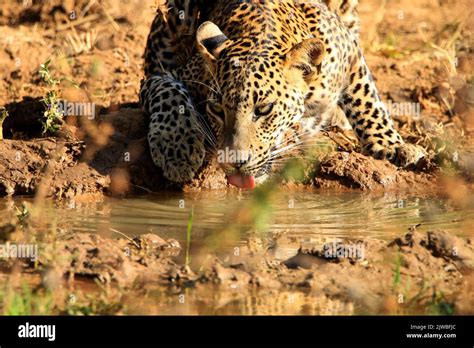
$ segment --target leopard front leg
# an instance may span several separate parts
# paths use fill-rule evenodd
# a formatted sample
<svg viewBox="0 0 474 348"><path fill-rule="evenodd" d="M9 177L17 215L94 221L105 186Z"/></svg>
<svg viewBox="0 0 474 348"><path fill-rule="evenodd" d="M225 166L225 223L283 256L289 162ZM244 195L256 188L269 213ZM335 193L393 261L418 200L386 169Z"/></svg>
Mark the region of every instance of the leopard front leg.
<svg viewBox="0 0 474 348"><path fill-rule="evenodd" d="M162 169L165 177L173 182L182 183L192 179L203 163L205 155L204 138L199 115L185 86L169 74L157 74L143 81L140 94L140 99L143 109L150 117L150 123L148 137L151 155L155 164Z"/></svg>
<svg viewBox="0 0 474 348"><path fill-rule="evenodd" d="M339 103L344 111L362 146L364 153L371 155L376 158L386 158L398 166L405 167L418 164L419 160L426 156L426 152L421 147L411 144L405 142L395 128L393 122L385 105L380 98L372 76L363 56L359 53L360 60L354 67L349 76L349 82L343 93Z"/></svg>
<svg viewBox="0 0 474 348"><path fill-rule="evenodd" d="M310 91L306 97L305 106L309 115L318 115L322 122L329 118L337 106L341 108L359 140L365 153L378 158L387 158L395 164L404 167L417 163L426 155L423 149L417 146L405 143L395 128L392 120L386 107L380 98L372 76L364 59L357 35L335 14L326 7L314 1L299 2L307 18L311 32L324 43L325 51L321 64L315 68L318 73L313 75L313 79L310 83ZM326 0L324 2L334 9L338 1ZM343 1L352 8L358 1Z"/></svg>

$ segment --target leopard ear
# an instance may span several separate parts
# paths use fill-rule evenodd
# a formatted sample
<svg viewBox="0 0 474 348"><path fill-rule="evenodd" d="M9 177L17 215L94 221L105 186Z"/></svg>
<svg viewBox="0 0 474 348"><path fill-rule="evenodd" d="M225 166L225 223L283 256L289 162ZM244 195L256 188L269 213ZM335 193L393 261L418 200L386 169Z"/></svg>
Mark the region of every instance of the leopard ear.
<svg viewBox="0 0 474 348"><path fill-rule="evenodd" d="M226 45L229 41L226 35L222 33L218 26L211 22L207 21L200 25L198 29L196 34L198 46L200 50L204 57L212 61L216 60L219 56L222 50Z"/></svg>
<svg viewBox="0 0 474 348"><path fill-rule="evenodd" d="M324 57L325 49L324 43L318 39L313 38L311 39L307 39L296 45L286 54L285 65L289 68L297 69L301 71L305 80L310 80L316 72L320 69L320 65Z"/></svg>

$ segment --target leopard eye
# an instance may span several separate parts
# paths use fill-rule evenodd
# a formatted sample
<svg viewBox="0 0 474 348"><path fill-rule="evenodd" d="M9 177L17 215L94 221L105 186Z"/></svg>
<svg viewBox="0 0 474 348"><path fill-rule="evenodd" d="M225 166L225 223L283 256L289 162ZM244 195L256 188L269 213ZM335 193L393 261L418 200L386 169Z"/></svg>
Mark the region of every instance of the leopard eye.
<svg viewBox="0 0 474 348"><path fill-rule="evenodd" d="M225 114L223 109L221 105L212 101L209 101L207 105L208 105L209 110L214 114L220 117L224 118Z"/></svg>
<svg viewBox="0 0 474 348"><path fill-rule="evenodd" d="M255 110L255 116L258 118L269 115L272 112L274 104L273 103L269 103L267 104L258 106Z"/></svg>

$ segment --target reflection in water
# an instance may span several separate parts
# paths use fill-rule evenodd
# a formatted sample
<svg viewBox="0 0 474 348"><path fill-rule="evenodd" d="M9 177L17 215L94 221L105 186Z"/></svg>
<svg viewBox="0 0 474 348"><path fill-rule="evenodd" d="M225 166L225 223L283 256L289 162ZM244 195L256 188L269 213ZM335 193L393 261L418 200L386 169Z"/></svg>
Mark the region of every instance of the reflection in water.
<svg viewBox="0 0 474 348"><path fill-rule="evenodd" d="M158 288L151 287L144 290L144 294L134 298L133 302L127 303L128 313L132 315L145 313L167 315L298 315L348 315L355 314L357 310L356 305L337 299L330 299L322 295L316 296L308 291L290 291L282 289L249 290L243 289L226 289L226 291L217 291L220 289L198 288L192 291L188 289L181 293L164 292Z"/></svg>
<svg viewBox="0 0 474 348"><path fill-rule="evenodd" d="M269 222L264 231L268 234L285 232L289 237L295 237L299 240L309 240L322 237L333 238L340 237L359 238L364 237L389 238L405 232L411 225L422 224L422 229L443 229L462 235L468 235L470 225L474 220L474 209L456 210L445 201L437 198L398 197L393 195L370 195L359 193L339 193L301 192L281 193L272 204ZM251 198L248 193L240 195L236 192L220 192L210 191L190 194L155 194L143 198L123 199L105 198L102 202L86 203L65 203L54 207L50 206L45 215L50 220L53 216L58 226L68 232L85 232L110 234L110 228L132 235L152 232L168 238L173 238L182 242L186 240L186 227L191 207L194 207L193 239L198 240L234 222L236 210L249 204ZM0 201L0 224L14 215L14 209L8 209L7 201Z"/></svg>

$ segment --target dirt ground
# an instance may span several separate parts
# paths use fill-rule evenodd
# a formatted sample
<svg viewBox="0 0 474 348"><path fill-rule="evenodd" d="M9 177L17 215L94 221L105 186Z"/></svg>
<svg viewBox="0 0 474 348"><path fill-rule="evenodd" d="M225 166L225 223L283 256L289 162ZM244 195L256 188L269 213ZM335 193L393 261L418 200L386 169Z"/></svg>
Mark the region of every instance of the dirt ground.
<svg viewBox="0 0 474 348"><path fill-rule="evenodd" d="M4 105L9 115L3 123L4 140L0 144L0 195L17 195L34 194L37 189L45 195L66 198L73 195L132 194L173 186L161 178L159 170L151 164L146 141L146 120L138 109L138 90L142 76L143 52L148 31L158 2L125 1L71 1L28 2L12 1L2 4L0 12L0 106ZM473 129L472 42L472 22L468 21L469 1L438 2L427 0L412 2L403 0L380 2L361 0L362 38L367 60L374 74L380 91L404 137L425 147L430 152L430 158L416 170L401 170L384 161L377 161L358 154L353 135L329 130L325 138L333 150L320 155L316 164L307 170L313 175L305 183L317 187L348 188L361 190L415 188L435 190L439 187L438 180L447 173L457 175L459 186L472 186L472 171L474 167L472 133ZM41 101L48 88L38 74L39 65L52 60L51 74L62 81L59 87L62 99L79 102L94 102L97 116L94 120L76 117L68 117L66 126L52 138L42 137L40 120L43 116L44 106ZM184 189L227 187L225 177L212 164ZM412 115L396 110L398 103L418 105L420 114ZM41 182L49 184L44 190L38 188Z"/></svg>
<svg viewBox="0 0 474 348"><path fill-rule="evenodd" d="M147 121L138 107L138 94L142 71L145 42L158 2L133 0L0 1L0 107L5 106L8 115L2 124L4 139L0 141L0 196L35 195L39 200L49 196L57 198L93 199L104 194L123 196L150 192L165 188L191 190L228 187L224 175L211 161L193 181L181 188L166 182L151 161L146 141ZM136 239L106 239L97 235L49 236L42 257L34 264L0 263L0 279L7 279L16 268L29 277L37 292L53 289L54 311L68 314L121 313L126 300L121 292L105 287L104 298L91 300L84 294L80 301L89 301L86 307L70 301L70 291L59 291L65 278L72 289L83 280L97 279L102 284L116 283L120 288L134 288L131 297L140 297L148 286L166 286L178 294L188 288L196 289L197 300L206 305L210 288L217 285L233 291L234 295L263 290L270 301L286 290L296 290L313 300L334 301L335 314L368 313L426 313L426 308L432 308L434 313L473 314L474 254L472 240L454 237L440 230L422 233L413 228L405 235L388 243L374 240L361 241L366 252L364 261L347 258L329 258L324 255L325 245L301 245L298 255L278 263L268 252L249 247L239 259L222 260L212 256L203 256L203 268L198 271L177 263L173 257L184 253L178 243L155 235L144 235ZM389 0L385 1L359 0L364 51L382 97L392 111L392 116L403 137L424 147L430 157L416 168L402 170L385 161L377 160L361 155L352 133L333 129L322 135L325 150L316 155L317 160L306 165L304 179L287 185L304 185L333 190L403 190L440 195L465 206L472 205L474 162L474 113L472 4L470 0ZM64 126L53 136L43 136L41 122L45 108L41 100L50 88L40 78L39 67L50 58L52 76L60 80L61 97L70 101L95 103L97 116L93 119L68 117ZM29 227L16 223L0 226L0 241L13 240ZM418 114L396 110L400 103L420 108ZM233 297L212 299L219 303L233 302ZM8 278L14 288L21 286L18 279ZM87 281L82 289L92 286ZM222 292L215 296L229 296Z"/></svg>
<svg viewBox="0 0 474 348"><path fill-rule="evenodd" d="M240 248L239 254L221 259L204 249L196 257L201 266L194 270L187 264L177 263L173 257L185 252L177 241L164 239L155 234L146 234L133 238L110 239L94 234L79 233L66 236L49 234L38 236L41 241L55 243L43 243L37 259L33 261L10 260L2 264L2 278L14 270L22 270L23 281L27 280L37 296L50 299L50 310L54 313L85 314L89 311L94 314L129 313L128 305L132 308L132 312L154 314L163 312L137 305L136 297L144 297L146 302L161 302L145 290L150 288L162 292L170 289L175 293L168 295L175 311L179 311L178 297L183 294L190 294L193 302L217 311L228 302L253 298L257 303L250 306L259 313L288 314L288 309L274 308L275 303L286 304L294 311L295 296L301 296L301 305L320 306L309 309L307 314L359 314L363 313L394 314L472 314L474 307L472 293L474 262L474 247L470 239L463 239L442 231L419 232L413 226L407 234L388 242L373 239L324 243L301 244L297 254L285 260L277 260L279 237L267 243L255 240ZM15 227L10 225L0 229L0 236L8 235L10 242L23 241L23 234L29 227L24 225ZM94 285L88 294L98 294L93 305L78 289L85 291L84 284L92 285L90 279L95 279L103 286L112 287L103 293ZM18 287L18 276L13 272L9 279L10 289ZM290 298L280 298L288 291ZM203 313L197 309L189 313ZM75 297L71 304L70 298L72 293ZM243 313L241 309L232 313Z"/></svg>

